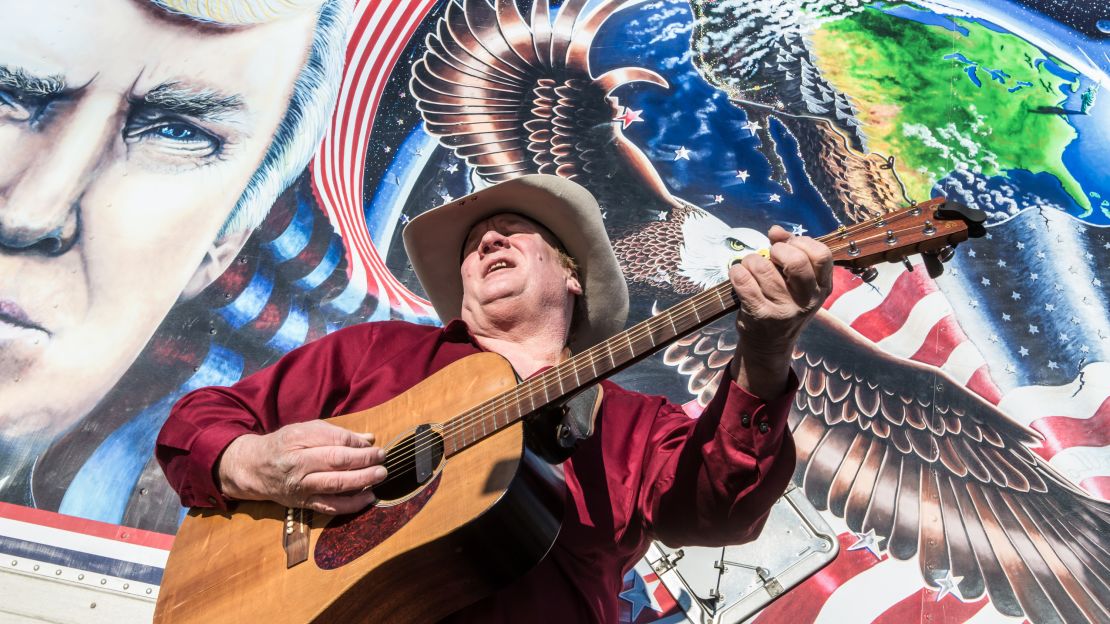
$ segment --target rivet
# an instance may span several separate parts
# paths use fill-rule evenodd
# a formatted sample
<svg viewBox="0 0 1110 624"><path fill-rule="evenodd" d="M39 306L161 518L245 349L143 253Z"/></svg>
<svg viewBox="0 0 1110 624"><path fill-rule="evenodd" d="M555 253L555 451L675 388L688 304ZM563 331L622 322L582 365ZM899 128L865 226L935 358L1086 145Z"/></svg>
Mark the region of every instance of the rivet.
<svg viewBox="0 0 1110 624"><path fill-rule="evenodd" d="M18 565L18 561L14 559L11 562L11 566L13 566L13 567Z"/></svg>
<svg viewBox="0 0 1110 624"><path fill-rule="evenodd" d="M146 495L148 492L149 491L145 488L141 488L139 494L142 495Z"/></svg>
<svg viewBox="0 0 1110 624"><path fill-rule="evenodd" d="M36 564L36 565L33 566L33 570L36 571L38 571L40 567L40 566Z"/></svg>
<svg viewBox="0 0 1110 624"><path fill-rule="evenodd" d="M97 605L94 601L93 603L90 604L90 607L91 609L95 609Z"/></svg>
<svg viewBox="0 0 1110 624"><path fill-rule="evenodd" d="M100 581L101 586L102 585L105 585L107 582L107 580L102 578Z"/></svg>
<svg viewBox="0 0 1110 624"><path fill-rule="evenodd" d="M85 575L83 574L78 574L77 579L79 580L83 580L85 577Z"/></svg>
<svg viewBox="0 0 1110 624"><path fill-rule="evenodd" d="M124 583L122 587L125 590L129 588L129 584L128 583Z"/></svg>
<svg viewBox="0 0 1110 624"><path fill-rule="evenodd" d="M62 570L60 569L56 569L55 574L56 576L60 576L62 574Z"/></svg>
<svg viewBox="0 0 1110 624"><path fill-rule="evenodd" d="M147 588L145 591L146 594L152 594L152 588Z"/></svg>

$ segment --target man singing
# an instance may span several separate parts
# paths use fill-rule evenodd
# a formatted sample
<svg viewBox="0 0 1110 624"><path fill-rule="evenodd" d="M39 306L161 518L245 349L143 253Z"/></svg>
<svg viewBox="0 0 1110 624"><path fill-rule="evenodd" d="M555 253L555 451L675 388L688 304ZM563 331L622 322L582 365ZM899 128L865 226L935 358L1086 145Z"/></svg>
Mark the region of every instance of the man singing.
<svg viewBox="0 0 1110 624"><path fill-rule="evenodd" d="M373 487L385 479L384 451L374 445L373 432L353 433L317 419L378 406L456 360L484 350L501 354L524 379L621 330L628 310L627 290L593 196L577 184L556 176L531 175L496 185L416 217L403 234L412 265L446 326L435 328L399 322L369 323L345 329L288 354L276 364L228 388L204 388L180 400L159 436L157 456L184 505L223 508L231 500L263 500L335 514L356 512L375 501ZM769 258L753 253L731 267L729 277L742 306L736 316L740 347L714 399L699 419L690 419L679 406L602 381L603 398L592 433L563 465L568 494L562 530L547 557L522 578L449 618L458 622L616 622L622 577L646 551L652 538L671 544L735 544L756 537L794 470L795 453L785 420L797 381L788 367L796 338L830 292L832 260L824 244L774 228Z"/></svg>

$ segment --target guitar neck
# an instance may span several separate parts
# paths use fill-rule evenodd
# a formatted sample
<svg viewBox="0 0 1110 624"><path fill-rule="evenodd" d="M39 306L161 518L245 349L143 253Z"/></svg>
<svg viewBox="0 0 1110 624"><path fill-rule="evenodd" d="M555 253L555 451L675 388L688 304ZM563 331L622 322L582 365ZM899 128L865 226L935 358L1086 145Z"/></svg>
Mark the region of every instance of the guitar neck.
<svg viewBox="0 0 1110 624"><path fill-rule="evenodd" d="M651 355L677 339L736 310L740 303L729 281L724 282L634 325L606 340L522 382L514 388L445 423L443 434L445 455L450 456L513 424L531 412L557 402ZM830 247L834 263L858 270L883 261L897 262L913 253L935 251L981 234L983 216L960 206L945 206L944 198L939 198L835 231L817 239Z"/></svg>

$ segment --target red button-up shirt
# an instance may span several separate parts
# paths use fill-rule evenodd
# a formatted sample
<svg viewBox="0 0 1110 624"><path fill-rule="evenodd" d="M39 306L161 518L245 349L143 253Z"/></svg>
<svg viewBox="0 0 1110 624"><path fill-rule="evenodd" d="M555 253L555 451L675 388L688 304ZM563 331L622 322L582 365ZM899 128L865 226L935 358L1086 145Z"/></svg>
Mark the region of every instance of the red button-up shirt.
<svg viewBox="0 0 1110 624"><path fill-rule="evenodd" d="M450 618L451 622L617 622L623 576L642 557L653 538L674 545L718 545L744 542L757 536L774 501L783 493L795 466L794 443L786 430L787 412L797 383L792 374L789 391L767 404L732 383L724 383L707 409L696 420L663 398L631 392L603 381L604 398L593 434L564 465L568 496L566 516L557 541L543 562L515 583ZM357 411L383 403L454 361L479 351L461 320L440 329L394 321L348 327L287 354L277 363L229 387L207 387L188 394L173 409L157 440L156 456L185 506L226 506L213 477L217 458L233 439L243 434L271 432L287 424Z"/></svg>

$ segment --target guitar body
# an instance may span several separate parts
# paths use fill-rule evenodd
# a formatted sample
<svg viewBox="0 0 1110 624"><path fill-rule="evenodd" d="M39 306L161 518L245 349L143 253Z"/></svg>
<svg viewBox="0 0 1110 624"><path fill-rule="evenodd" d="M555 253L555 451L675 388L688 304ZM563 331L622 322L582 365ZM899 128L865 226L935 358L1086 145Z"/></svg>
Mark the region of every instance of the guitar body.
<svg viewBox="0 0 1110 624"><path fill-rule="evenodd" d="M562 518L563 485L550 466L525 451L522 423L518 422L438 463L435 475L404 496L378 502L359 514L337 517L314 513L309 521L307 559L288 568L285 545L288 510L274 503L242 502L227 512L192 508L178 534L166 567L154 622L202 622L206 624L252 622L434 622L513 581L541 560L556 538ZM424 424L434 427L517 385L509 363L497 354L480 353L457 361L397 397L375 408L330 419L333 423L357 432L372 432L387 450Z"/></svg>

